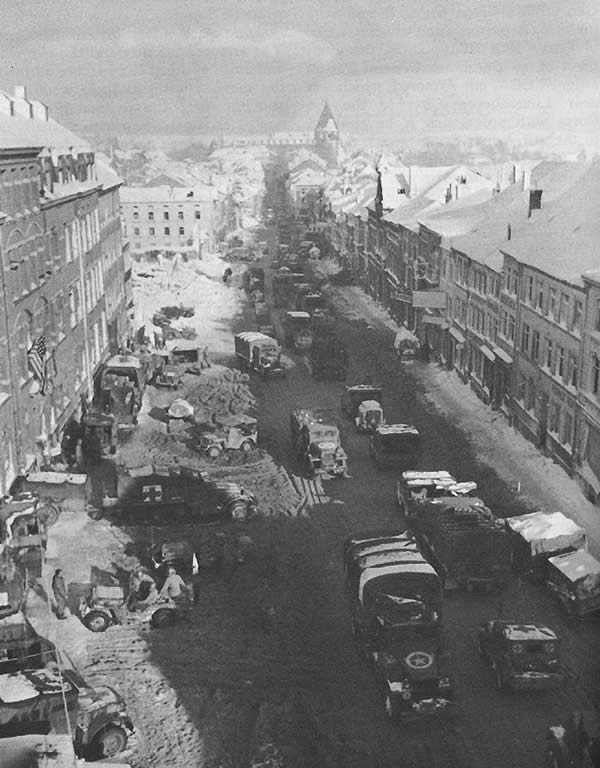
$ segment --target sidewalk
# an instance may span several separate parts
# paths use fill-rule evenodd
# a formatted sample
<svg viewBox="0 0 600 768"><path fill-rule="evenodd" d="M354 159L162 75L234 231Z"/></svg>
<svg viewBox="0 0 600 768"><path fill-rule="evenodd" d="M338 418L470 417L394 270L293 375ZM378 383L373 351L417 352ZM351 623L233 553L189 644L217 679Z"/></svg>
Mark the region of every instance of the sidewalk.
<svg viewBox="0 0 600 768"><path fill-rule="evenodd" d="M600 510L585 498L578 484L560 467L542 454L518 432L510 427L502 415L484 404L467 385L463 384L454 372L443 369L435 364L415 363L410 371L424 387L426 399L452 423L468 436L480 461L493 468L504 480L520 490L520 495L528 505L548 511L560 511L583 527L587 532L590 552L600 559ZM349 317L362 317L376 327L384 328L395 334L399 327L376 302L357 287L345 287L331 290L334 301L339 300L339 310Z"/></svg>

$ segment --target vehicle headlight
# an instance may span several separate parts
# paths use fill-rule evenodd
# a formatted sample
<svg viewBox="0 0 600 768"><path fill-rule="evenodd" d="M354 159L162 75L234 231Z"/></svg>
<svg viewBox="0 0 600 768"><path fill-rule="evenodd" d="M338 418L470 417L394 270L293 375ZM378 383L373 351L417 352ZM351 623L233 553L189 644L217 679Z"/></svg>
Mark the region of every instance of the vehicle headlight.
<svg viewBox="0 0 600 768"><path fill-rule="evenodd" d="M441 677L439 680L438 684L439 688L443 689L447 689L451 687L451 681L449 677Z"/></svg>

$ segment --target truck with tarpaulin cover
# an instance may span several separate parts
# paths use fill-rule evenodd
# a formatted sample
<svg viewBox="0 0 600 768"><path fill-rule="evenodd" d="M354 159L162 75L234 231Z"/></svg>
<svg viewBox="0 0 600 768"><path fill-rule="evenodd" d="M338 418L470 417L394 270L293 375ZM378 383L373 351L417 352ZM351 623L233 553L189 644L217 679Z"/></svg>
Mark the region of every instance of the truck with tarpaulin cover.
<svg viewBox="0 0 600 768"><path fill-rule="evenodd" d="M312 342L311 316L306 312L302 311L288 311L284 317L283 321L284 339L287 346L292 347L298 351L305 351L311 348Z"/></svg>
<svg viewBox="0 0 600 768"><path fill-rule="evenodd" d="M386 714L391 719L443 714L453 709L454 697L449 655L441 633L443 593L440 577L423 556L413 538L406 534L388 535L384 532L379 539L360 535L346 540L344 551L347 593L351 603L352 631L359 653L371 663L381 693Z"/></svg>
<svg viewBox="0 0 600 768"><path fill-rule="evenodd" d="M419 431L413 425L405 424L391 424L377 426L371 435L370 444L370 454L379 468L395 467L399 469L407 467L415 467L418 463L421 453L421 443Z"/></svg>
<svg viewBox="0 0 600 768"><path fill-rule="evenodd" d="M427 555L443 577L445 590L463 589L469 591L497 592L502 589L508 578L511 568L511 542L503 520L497 519L481 500L476 498L440 497L428 501L419 506L418 513L411 518L410 526Z"/></svg>
<svg viewBox="0 0 600 768"><path fill-rule="evenodd" d="M236 334L234 338L235 350L242 371L252 371L264 376L275 374L275 375L286 376L286 370L281 361L281 349L276 340L271 337L256 331L247 331Z"/></svg>
<svg viewBox="0 0 600 768"><path fill-rule="evenodd" d="M383 406L383 390L380 384L363 383L361 384L346 386L341 397L341 410L352 419L356 418L360 404L365 401L376 401Z"/></svg>
<svg viewBox="0 0 600 768"><path fill-rule="evenodd" d="M394 349L398 358L402 362L413 362L421 346L419 340L416 335L405 326L401 326L394 340Z"/></svg>
<svg viewBox="0 0 600 768"><path fill-rule="evenodd" d="M407 470L402 473L396 485L396 502L399 512L405 516L409 525L412 518L418 516L420 507L423 503L436 498L454 496L458 497L473 496L477 489L477 483L470 481L459 482L448 472L444 470L425 471L413 470Z"/></svg>
<svg viewBox="0 0 600 768"><path fill-rule="evenodd" d="M582 619L588 615L600 612L600 562L585 550L580 549L572 552L567 552L548 558L545 583L568 613L575 618Z"/></svg>
<svg viewBox="0 0 600 768"><path fill-rule="evenodd" d="M543 581L548 573L547 561L550 557L587 548L586 531L560 511L550 512L539 510L530 513L506 519L506 526L512 534L513 556L513 568L517 574L530 576L537 581Z"/></svg>

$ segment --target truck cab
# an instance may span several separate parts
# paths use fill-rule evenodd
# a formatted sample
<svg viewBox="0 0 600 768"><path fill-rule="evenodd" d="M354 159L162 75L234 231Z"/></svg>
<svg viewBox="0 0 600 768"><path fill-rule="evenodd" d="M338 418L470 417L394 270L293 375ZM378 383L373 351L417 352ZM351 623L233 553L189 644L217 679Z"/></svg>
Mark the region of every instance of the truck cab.
<svg viewBox="0 0 600 768"><path fill-rule="evenodd" d="M346 476L347 472L347 456L341 445L339 430L336 426L316 422L303 425L300 437L307 475L312 478L316 475L323 475Z"/></svg>

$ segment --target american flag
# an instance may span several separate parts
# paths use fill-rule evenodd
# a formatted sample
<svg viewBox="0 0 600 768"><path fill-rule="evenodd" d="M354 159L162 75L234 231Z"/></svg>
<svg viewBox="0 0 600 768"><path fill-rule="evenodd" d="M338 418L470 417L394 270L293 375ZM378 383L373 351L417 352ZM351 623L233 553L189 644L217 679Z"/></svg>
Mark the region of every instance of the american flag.
<svg viewBox="0 0 600 768"><path fill-rule="evenodd" d="M44 394L46 382L46 359L47 349L45 336L41 335L32 345L27 354L28 362L30 369L41 385L41 394Z"/></svg>

